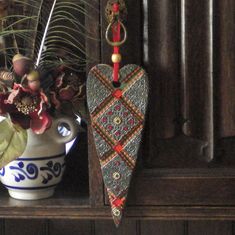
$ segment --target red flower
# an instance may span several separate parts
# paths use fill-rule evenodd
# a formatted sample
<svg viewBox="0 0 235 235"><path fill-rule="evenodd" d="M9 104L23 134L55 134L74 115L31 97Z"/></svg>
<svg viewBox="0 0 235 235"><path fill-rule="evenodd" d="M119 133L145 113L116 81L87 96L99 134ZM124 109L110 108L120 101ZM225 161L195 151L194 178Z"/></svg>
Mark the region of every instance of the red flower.
<svg viewBox="0 0 235 235"><path fill-rule="evenodd" d="M0 115L5 114L6 114L11 107L11 105L5 103L6 98L7 99L9 94L5 93L0 93Z"/></svg>
<svg viewBox="0 0 235 235"><path fill-rule="evenodd" d="M24 87L20 84L14 84L12 92L4 93L0 93L0 114L4 114L8 113L10 116L13 123L19 124L22 128L26 129L31 128L36 134L41 134L47 129L51 126L51 118L47 112L48 105L48 101L46 95L40 90L36 92Z"/></svg>
<svg viewBox="0 0 235 235"><path fill-rule="evenodd" d="M52 121L50 116L49 116L47 112L42 112L40 116L35 112L33 113L31 113L30 116L31 120L30 127L36 134L41 134L45 132L51 125Z"/></svg>
<svg viewBox="0 0 235 235"><path fill-rule="evenodd" d="M75 97L76 92L72 87L68 85L69 86L64 87L66 88L61 88L59 91L59 97L61 100L68 101L72 99L73 99L74 95Z"/></svg>
<svg viewBox="0 0 235 235"><path fill-rule="evenodd" d="M74 74L70 74L60 73L61 74L57 74L54 85L51 88L51 93L50 91L51 96L51 100L56 109L60 109L63 103L69 102L73 103L78 100L83 100L85 97L85 87L84 83L82 83L81 79Z"/></svg>
<svg viewBox="0 0 235 235"><path fill-rule="evenodd" d="M16 109L15 105L9 104L6 102L10 93L0 93L0 115L2 115L9 114L11 119L14 124L19 124L22 128L26 129L30 128L30 118L22 113L18 112L17 107Z"/></svg>

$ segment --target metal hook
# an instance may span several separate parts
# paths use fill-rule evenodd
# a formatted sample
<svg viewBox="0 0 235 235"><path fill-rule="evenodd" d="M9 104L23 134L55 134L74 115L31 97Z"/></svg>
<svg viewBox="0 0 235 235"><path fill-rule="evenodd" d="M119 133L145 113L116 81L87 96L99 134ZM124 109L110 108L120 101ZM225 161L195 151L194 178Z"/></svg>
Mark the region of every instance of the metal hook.
<svg viewBox="0 0 235 235"><path fill-rule="evenodd" d="M123 22L124 20L124 23L127 17L127 10L126 5L124 0L108 0L106 7L105 13L107 21L109 22L107 23L111 23L112 22L114 17L113 12L113 8L112 8L114 3L119 3L120 7L119 16L119 20Z"/></svg>

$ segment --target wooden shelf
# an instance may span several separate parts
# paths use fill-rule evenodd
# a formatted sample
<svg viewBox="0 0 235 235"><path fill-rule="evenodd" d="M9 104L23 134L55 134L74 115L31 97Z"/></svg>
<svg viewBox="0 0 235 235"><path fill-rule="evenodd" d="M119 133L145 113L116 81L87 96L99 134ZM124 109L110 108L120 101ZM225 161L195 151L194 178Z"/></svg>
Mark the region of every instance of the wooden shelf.
<svg viewBox="0 0 235 235"><path fill-rule="evenodd" d="M64 195L55 195L54 197L47 199L32 201L26 201L16 200L8 196L8 194L1 194L0 201L1 201L0 210L0 217L7 218L16 218L14 217L23 218L62 218L67 217L69 218L74 216L79 217L83 217L84 212L85 212L90 208L89 203L89 197L86 195L68 195L70 194Z"/></svg>
<svg viewBox="0 0 235 235"><path fill-rule="evenodd" d="M0 190L0 218L10 218L25 219L29 218L40 219L79 219L83 220L85 219L89 220L98 219L112 219L109 206L91 206L91 203L88 192L82 192L72 191L61 186L56 191L55 195L52 197L47 199L31 201L27 201L17 200L10 197L5 189L1 185ZM128 205L125 212L125 217L129 219L139 219L150 220L154 219L163 220L201 220L199 219L208 220L235 220L235 205L227 206L199 206L188 206L184 205L180 206L138 206L132 206Z"/></svg>
<svg viewBox="0 0 235 235"><path fill-rule="evenodd" d="M90 220L95 219L112 219L109 206L97 207L90 207L89 198L87 195L77 194L61 194L57 193L53 198L34 201L23 201L10 198L7 193L1 193L0 198L0 218L16 218L25 219L29 218L42 219L82 219L82 220L86 219ZM227 206L202 206L204 207L196 206L128 206L125 213L125 217L129 219L139 219L150 220L154 219L163 220L192 220L196 219L203 220L235 220L235 206L225 207Z"/></svg>

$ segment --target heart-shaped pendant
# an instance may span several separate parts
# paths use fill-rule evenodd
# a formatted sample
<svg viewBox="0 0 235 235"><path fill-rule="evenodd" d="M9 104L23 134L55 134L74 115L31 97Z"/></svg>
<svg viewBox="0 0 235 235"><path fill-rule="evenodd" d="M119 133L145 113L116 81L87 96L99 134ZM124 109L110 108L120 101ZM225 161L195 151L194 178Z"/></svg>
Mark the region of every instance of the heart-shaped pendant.
<svg viewBox="0 0 235 235"><path fill-rule="evenodd" d="M92 68L88 76L87 85L87 100L92 122L93 134L102 172L104 183L107 189L108 194L112 210L112 214L115 224L118 226L121 220L133 171L136 163L138 151L140 144L147 104L148 96L148 80L145 71L140 67L136 65L127 65L120 70L119 77L120 87L116 88L113 84L113 70L112 66L100 64Z"/></svg>

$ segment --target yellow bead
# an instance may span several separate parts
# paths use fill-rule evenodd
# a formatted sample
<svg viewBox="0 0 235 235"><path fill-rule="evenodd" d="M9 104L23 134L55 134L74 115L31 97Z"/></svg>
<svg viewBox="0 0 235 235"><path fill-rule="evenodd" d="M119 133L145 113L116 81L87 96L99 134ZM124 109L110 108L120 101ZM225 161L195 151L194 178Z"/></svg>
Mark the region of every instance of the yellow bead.
<svg viewBox="0 0 235 235"><path fill-rule="evenodd" d="M120 173L116 172L114 172L113 175L113 179L115 180L119 180L121 177Z"/></svg>
<svg viewBox="0 0 235 235"><path fill-rule="evenodd" d="M120 63L122 59L121 54L112 54L112 62L115 63Z"/></svg>
<svg viewBox="0 0 235 235"><path fill-rule="evenodd" d="M122 123L122 119L119 117L115 117L113 121L116 125L120 125Z"/></svg>

